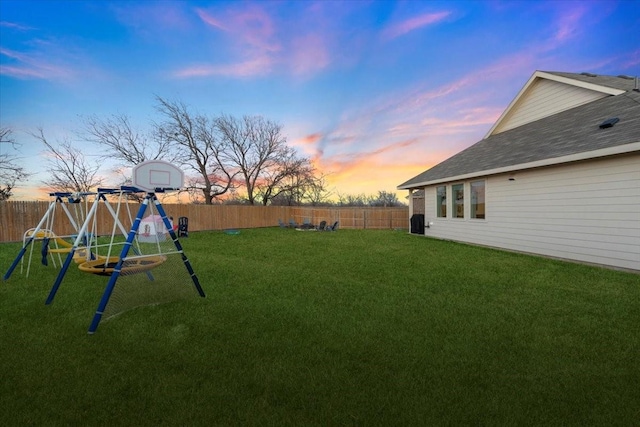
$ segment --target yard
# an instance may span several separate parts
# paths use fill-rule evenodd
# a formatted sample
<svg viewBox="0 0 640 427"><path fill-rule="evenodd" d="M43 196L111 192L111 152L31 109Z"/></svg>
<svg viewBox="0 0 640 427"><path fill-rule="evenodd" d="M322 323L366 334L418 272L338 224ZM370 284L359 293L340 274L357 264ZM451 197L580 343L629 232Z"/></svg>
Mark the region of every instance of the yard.
<svg viewBox="0 0 640 427"><path fill-rule="evenodd" d="M207 295L135 309L103 322L94 336L86 332L107 280L71 268L52 306L43 305L57 271L36 264L27 279L17 271L7 282L0 282L0 419L4 425L382 425L639 425L640 409L640 275L413 236L399 230L340 230L336 232L305 232L276 228L242 230L237 236L218 232L195 232L181 241ZM19 244L0 244L0 271L4 273L17 253Z"/></svg>

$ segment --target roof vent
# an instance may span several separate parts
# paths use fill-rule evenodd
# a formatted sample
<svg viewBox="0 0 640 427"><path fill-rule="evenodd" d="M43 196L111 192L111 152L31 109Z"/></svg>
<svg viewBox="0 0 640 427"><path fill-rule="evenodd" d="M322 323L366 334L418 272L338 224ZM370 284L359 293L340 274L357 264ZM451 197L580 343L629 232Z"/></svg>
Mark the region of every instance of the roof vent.
<svg viewBox="0 0 640 427"><path fill-rule="evenodd" d="M599 125L599 128L602 129L613 127L619 120L619 118L615 117L614 118L610 118L606 120Z"/></svg>
<svg viewBox="0 0 640 427"><path fill-rule="evenodd" d="M580 74L588 77L597 77L597 75L592 73L584 72Z"/></svg>

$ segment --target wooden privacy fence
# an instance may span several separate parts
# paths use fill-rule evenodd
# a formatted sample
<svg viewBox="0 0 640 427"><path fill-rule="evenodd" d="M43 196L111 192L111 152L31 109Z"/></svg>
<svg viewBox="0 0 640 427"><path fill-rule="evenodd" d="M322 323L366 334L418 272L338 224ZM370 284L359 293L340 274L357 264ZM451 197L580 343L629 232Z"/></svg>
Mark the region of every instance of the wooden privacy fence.
<svg viewBox="0 0 640 427"><path fill-rule="evenodd" d="M409 229L408 207L385 208L381 207L303 207L281 206L206 205L184 204L162 204L167 214L173 217L176 225L179 217L187 217L189 221L189 231L221 230L233 228L253 228L278 226L279 219L288 224L291 219L299 224L309 222L317 226L323 220L330 224L338 220L339 228L356 229ZM40 201L2 201L0 205L0 242L12 242L21 241L26 230L36 227L48 209L50 202ZM70 221L62 208L61 203L57 203L50 228L58 235L67 236L75 233ZM110 235L113 228L113 220L104 203L99 203L95 227L98 235ZM129 216L135 218L140 205L130 202L120 207L119 218L128 232L131 223ZM75 222L82 222L88 206L82 203L76 204L64 203ZM116 203L112 202L111 206L116 209Z"/></svg>

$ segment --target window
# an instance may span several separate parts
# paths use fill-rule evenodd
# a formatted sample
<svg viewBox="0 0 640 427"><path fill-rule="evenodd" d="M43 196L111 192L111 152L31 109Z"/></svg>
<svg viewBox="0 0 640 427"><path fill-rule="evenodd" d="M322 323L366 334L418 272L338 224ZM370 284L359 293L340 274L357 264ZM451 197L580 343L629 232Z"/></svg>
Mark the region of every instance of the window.
<svg viewBox="0 0 640 427"><path fill-rule="evenodd" d="M437 213L437 217L442 218L447 218L446 190L446 186L438 186L436 190L437 190L437 201L436 205Z"/></svg>
<svg viewBox="0 0 640 427"><path fill-rule="evenodd" d="M452 212L454 218L464 218L464 184L457 184L452 186L452 195L453 203Z"/></svg>
<svg viewBox="0 0 640 427"><path fill-rule="evenodd" d="M471 190L471 218L485 219L485 180L479 181L471 182L470 186Z"/></svg>

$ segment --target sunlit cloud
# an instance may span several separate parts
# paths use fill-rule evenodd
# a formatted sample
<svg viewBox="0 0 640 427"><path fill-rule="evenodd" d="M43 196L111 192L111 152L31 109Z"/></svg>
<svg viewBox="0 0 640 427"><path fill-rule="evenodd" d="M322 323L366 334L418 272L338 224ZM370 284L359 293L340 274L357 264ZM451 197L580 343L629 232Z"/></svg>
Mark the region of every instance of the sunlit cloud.
<svg viewBox="0 0 640 427"><path fill-rule="evenodd" d="M24 186L22 187L17 187L12 190L13 195L10 199L15 200L43 201L46 201L52 199L49 195L50 191L44 188L37 186Z"/></svg>
<svg viewBox="0 0 640 427"><path fill-rule="evenodd" d="M525 52L504 57L457 79L435 87L409 88L403 91L391 93L359 109L345 111L335 128L322 133L322 137L313 140L318 148L317 164L331 175L336 182L350 182L354 188L358 183L366 189L366 181L373 171L381 171L376 176L383 175L394 187L463 149L480 140L506 107L505 103L495 100L495 87L507 81L516 81L519 86L531 71L537 56L533 53Z"/></svg>
<svg viewBox="0 0 640 427"><path fill-rule="evenodd" d="M72 68L51 64L48 60L42 59L39 55L20 52L0 47L0 55L10 59L14 63L4 64L0 65L0 74L21 79L35 79L54 80L67 79L73 77L76 73Z"/></svg>
<svg viewBox="0 0 640 427"><path fill-rule="evenodd" d="M326 45L324 37L319 34L309 34L307 35L294 38L291 43L290 53L287 60L289 61L292 74L300 76L305 75L312 74L318 70L327 67L331 61L331 56Z"/></svg>
<svg viewBox="0 0 640 427"><path fill-rule="evenodd" d="M274 52L280 50L281 46L275 37L275 26L270 16L263 10L256 6L245 9L240 8L228 11L220 18L215 17L212 12L209 12L202 9L196 9L196 12L202 21L208 25L231 35L232 41L238 45L240 49L245 51L245 53L255 53L256 50L261 51Z"/></svg>
<svg viewBox="0 0 640 427"><path fill-rule="evenodd" d="M327 172L326 177L328 186L333 189L339 194L373 194L381 190L394 192L397 185L410 177L421 173L428 165L424 163L408 161L400 162L377 156L368 156L358 159L356 155L349 158L327 158L323 166ZM398 192L400 197L404 193Z"/></svg>
<svg viewBox="0 0 640 427"><path fill-rule="evenodd" d="M403 21L392 24L383 30L382 35L383 39L394 39L421 28L441 22L451 15L451 12L447 11L442 11L442 12L422 14L405 20Z"/></svg>
<svg viewBox="0 0 640 427"><path fill-rule="evenodd" d="M172 73L174 77L181 78L220 76L238 77L242 78L270 74L278 58L274 55L282 48L274 37L275 29L270 16L256 6L248 9L236 9L224 12L218 15L212 11L196 8L195 11L201 21L209 27L216 31L221 32L227 37L232 49L232 56L224 63L191 65L180 69Z"/></svg>
<svg viewBox="0 0 640 427"><path fill-rule="evenodd" d="M571 9L568 9L567 13L563 14L557 24L558 28L553 38L559 42L564 42L573 37L580 31L581 25L581 20L587 10L579 3L577 3L572 5Z"/></svg>
<svg viewBox="0 0 640 427"><path fill-rule="evenodd" d="M198 8L194 11L203 24L226 39L225 50L230 53L226 59L216 59L224 63L191 65L174 72L173 75L180 78L222 75L233 77L257 76L276 73L304 78L313 75L329 66L333 61L335 54L331 49L332 41L336 36L327 26L326 19L322 13L313 14L313 22L302 23L279 20L258 4L247 6L240 3L238 7L221 11ZM262 64L256 67L248 67L249 64ZM305 16L306 21L312 19Z"/></svg>
<svg viewBox="0 0 640 427"><path fill-rule="evenodd" d="M271 71L273 61L268 57L265 56L261 57L257 57L247 61L233 64L193 66L179 70L174 73L174 77L181 78L220 76L249 77L260 75L267 74Z"/></svg>
<svg viewBox="0 0 640 427"><path fill-rule="evenodd" d="M299 141L305 145L310 144L314 144L323 137L321 133L312 133L314 134L307 135Z"/></svg>
<svg viewBox="0 0 640 427"><path fill-rule="evenodd" d="M223 24L222 20L217 19L213 16L202 9L196 7L195 12L203 22L211 26L223 31L228 31L228 26Z"/></svg>
<svg viewBox="0 0 640 427"><path fill-rule="evenodd" d="M299 148L306 153L312 155L314 159L322 156L322 152L319 148L318 142L322 140L323 136L321 133L317 132L312 134L306 135L294 141L293 140L293 145Z"/></svg>

